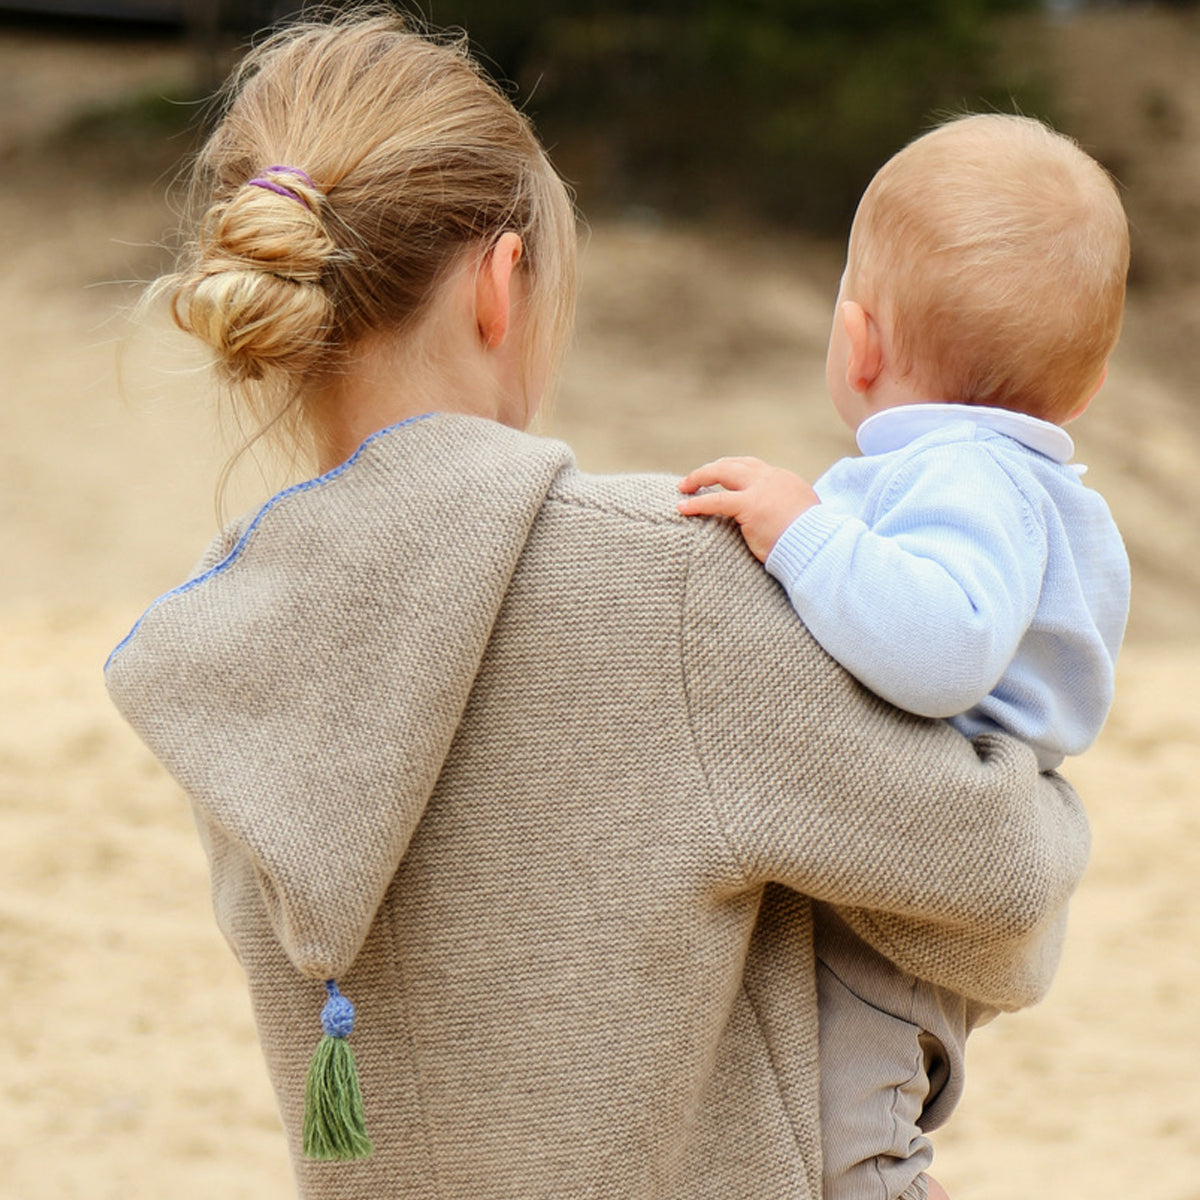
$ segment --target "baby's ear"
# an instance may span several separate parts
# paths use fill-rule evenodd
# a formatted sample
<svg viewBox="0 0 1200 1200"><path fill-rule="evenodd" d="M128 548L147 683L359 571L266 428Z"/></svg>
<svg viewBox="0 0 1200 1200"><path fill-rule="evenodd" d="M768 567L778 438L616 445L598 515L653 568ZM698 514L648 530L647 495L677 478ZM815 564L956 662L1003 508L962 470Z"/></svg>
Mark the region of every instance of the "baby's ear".
<svg viewBox="0 0 1200 1200"><path fill-rule="evenodd" d="M882 341L878 327L869 313L857 301L844 301L840 306L840 316L846 333L849 350L847 364L847 383L851 390L859 394L867 393L880 375L883 365Z"/></svg>

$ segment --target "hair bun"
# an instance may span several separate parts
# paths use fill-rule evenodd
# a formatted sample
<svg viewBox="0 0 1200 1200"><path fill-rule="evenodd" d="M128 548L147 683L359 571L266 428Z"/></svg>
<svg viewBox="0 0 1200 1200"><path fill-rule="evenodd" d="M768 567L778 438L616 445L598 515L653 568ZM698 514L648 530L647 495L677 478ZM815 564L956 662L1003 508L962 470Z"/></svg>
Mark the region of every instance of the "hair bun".
<svg viewBox="0 0 1200 1200"><path fill-rule="evenodd" d="M270 370L299 375L310 367L325 346L332 323L333 307L322 279L336 248L321 220L322 195L306 174L294 168L272 167L247 182L229 199L213 205L206 216L194 265L180 282L172 304L176 322L214 349L225 372L234 380L261 379Z"/></svg>

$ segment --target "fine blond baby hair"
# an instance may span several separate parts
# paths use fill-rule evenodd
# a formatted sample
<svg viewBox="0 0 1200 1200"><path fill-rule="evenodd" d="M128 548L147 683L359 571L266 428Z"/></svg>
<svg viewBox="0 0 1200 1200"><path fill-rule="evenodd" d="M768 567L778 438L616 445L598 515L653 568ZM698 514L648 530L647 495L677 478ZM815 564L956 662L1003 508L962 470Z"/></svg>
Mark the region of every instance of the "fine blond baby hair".
<svg viewBox="0 0 1200 1200"><path fill-rule="evenodd" d="M1095 388L1120 332L1129 259L1128 225L1116 188L1105 170L1070 139L1029 117L982 113L955 119L915 140L882 166L865 192L857 210L849 242L845 294L890 322L898 370L924 387L932 400L1001 407L1060 423L1075 413Z"/></svg>
<svg viewBox="0 0 1200 1200"><path fill-rule="evenodd" d="M254 421L296 443L306 436L305 392L341 367L346 351L374 330L410 332L430 313L440 282L470 254L481 258L505 230L519 234L529 310L524 362L557 365L572 325L576 274L576 222L570 197L526 119L473 62L463 40L428 37L394 15L374 11L287 26L248 54L231 82L222 119L198 156L192 180L193 207L202 214L178 269L156 287L169 296L176 323L212 348L219 378Z"/></svg>

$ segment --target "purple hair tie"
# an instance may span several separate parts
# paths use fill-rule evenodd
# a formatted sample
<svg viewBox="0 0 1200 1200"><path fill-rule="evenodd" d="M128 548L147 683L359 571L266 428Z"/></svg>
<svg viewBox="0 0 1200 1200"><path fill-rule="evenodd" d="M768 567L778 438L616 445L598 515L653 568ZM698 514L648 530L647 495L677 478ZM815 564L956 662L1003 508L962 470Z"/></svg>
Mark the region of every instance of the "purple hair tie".
<svg viewBox="0 0 1200 1200"><path fill-rule="evenodd" d="M284 165L273 165L264 169L263 173L248 181L248 185L262 188L301 204L305 207L311 209L309 203L302 195L286 186L266 177L270 173L283 172L298 176L311 187L315 187L309 175L301 169Z"/></svg>

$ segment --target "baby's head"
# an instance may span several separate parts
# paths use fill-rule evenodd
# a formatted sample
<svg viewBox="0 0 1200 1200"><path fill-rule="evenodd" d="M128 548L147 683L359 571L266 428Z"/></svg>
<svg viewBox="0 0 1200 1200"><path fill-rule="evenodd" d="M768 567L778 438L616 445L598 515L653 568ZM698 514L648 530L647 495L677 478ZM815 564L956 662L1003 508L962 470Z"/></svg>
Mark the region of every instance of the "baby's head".
<svg viewBox="0 0 1200 1200"><path fill-rule="evenodd" d="M430 358L447 279L464 264L480 263L506 232L519 235L523 350L527 378L543 380L565 346L573 314L576 243L574 205L524 116L477 67L461 41L425 37L394 16L370 14L291 24L248 55L234 78L223 117L199 156L193 187L199 227L176 274L159 283L171 299L176 322L213 348L218 375L260 426L305 441L306 396L344 367L347 354L373 334L413 336L415 357Z"/></svg>
<svg viewBox="0 0 1200 1200"><path fill-rule="evenodd" d="M1030 118L987 113L953 120L916 140L883 165L863 195L851 231L842 297L856 301L886 329L894 372L926 400L1003 407L1059 423L1079 413L1098 385L1120 330L1129 257L1128 226L1118 194L1108 174L1072 141Z"/></svg>

